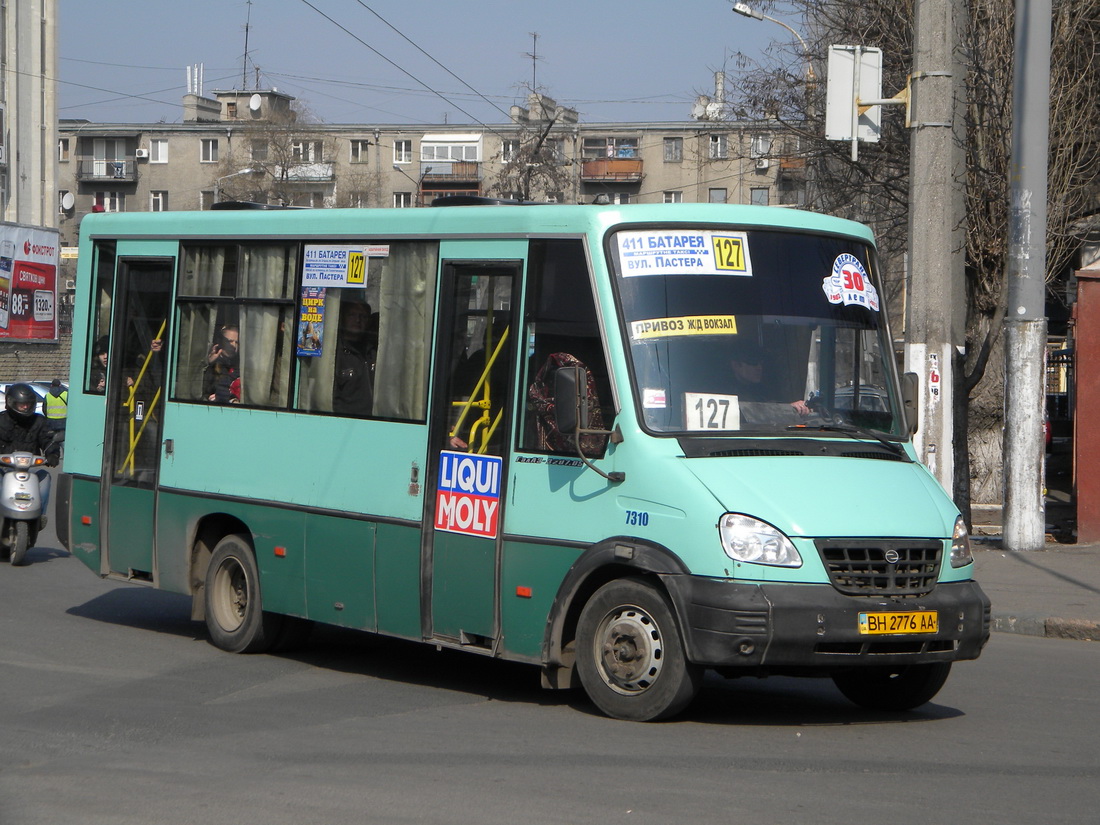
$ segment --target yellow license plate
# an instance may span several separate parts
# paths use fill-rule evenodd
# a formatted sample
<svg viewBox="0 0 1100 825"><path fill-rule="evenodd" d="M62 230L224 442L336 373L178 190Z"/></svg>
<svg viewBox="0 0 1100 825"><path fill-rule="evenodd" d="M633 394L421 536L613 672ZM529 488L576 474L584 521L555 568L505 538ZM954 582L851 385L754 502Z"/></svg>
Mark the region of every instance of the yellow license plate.
<svg viewBox="0 0 1100 825"><path fill-rule="evenodd" d="M938 632L938 613L934 611L910 611L906 612L889 612L859 613L858 618L860 635L900 635Z"/></svg>

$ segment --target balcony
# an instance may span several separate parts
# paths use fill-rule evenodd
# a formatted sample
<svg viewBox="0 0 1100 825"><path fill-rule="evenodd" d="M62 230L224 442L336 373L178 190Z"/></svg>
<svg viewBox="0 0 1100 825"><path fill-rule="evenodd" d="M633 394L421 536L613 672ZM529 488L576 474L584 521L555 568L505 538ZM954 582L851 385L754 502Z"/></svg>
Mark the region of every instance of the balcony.
<svg viewBox="0 0 1100 825"><path fill-rule="evenodd" d="M335 180L334 167L333 162L316 162L312 163L301 163L285 167L283 178L286 182L301 183L330 182Z"/></svg>
<svg viewBox="0 0 1100 825"><path fill-rule="evenodd" d="M581 180L587 182L621 182L638 183L643 179L643 160L635 158L601 158L582 161Z"/></svg>
<svg viewBox="0 0 1100 825"><path fill-rule="evenodd" d="M778 177L782 179L799 181L805 180L806 174L806 162L805 158L797 157L783 157L779 159L778 168Z"/></svg>
<svg viewBox="0 0 1100 825"><path fill-rule="evenodd" d="M476 161L442 161L435 160L421 162L421 174L423 183L462 183L479 182L481 178L481 172L480 163Z"/></svg>
<svg viewBox="0 0 1100 825"><path fill-rule="evenodd" d="M118 183L135 182L137 177L134 156L130 155L124 158L116 159L110 159L81 156L76 158L76 180L84 182L111 182Z"/></svg>

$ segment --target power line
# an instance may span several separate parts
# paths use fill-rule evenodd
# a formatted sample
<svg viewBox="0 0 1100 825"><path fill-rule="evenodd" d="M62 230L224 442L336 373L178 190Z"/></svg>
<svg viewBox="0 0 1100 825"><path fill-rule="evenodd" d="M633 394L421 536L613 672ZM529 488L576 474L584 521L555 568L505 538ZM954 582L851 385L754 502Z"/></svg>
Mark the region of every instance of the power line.
<svg viewBox="0 0 1100 825"><path fill-rule="evenodd" d="M357 35L312 4L309 0L300 0L306 5L338 28L343 31L377 56L431 92L441 100L459 110L474 122L482 126L487 130L499 136L498 132L492 127L461 107L401 66L394 61L384 55Z"/></svg>

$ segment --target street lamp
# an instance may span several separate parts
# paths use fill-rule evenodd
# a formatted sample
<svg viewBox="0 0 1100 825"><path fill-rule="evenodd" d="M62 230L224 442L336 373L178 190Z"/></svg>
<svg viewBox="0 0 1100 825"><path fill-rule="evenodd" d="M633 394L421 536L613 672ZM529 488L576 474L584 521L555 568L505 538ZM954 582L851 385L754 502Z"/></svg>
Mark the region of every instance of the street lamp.
<svg viewBox="0 0 1100 825"><path fill-rule="evenodd" d="M732 11L743 16L759 20L768 20L781 26L794 35L801 44L806 63L807 80L813 82L815 77L808 47L802 36L792 27L783 21L754 9L742 2L735 2L732 7Z"/></svg>
<svg viewBox="0 0 1100 825"><path fill-rule="evenodd" d="M223 176L217 178L214 183L214 203L218 203L220 200L220 183L224 180L242 175L251 174L255 173L257 170L251 168L248 168Z"/></svg>
<svg viewBox="0 0 1100 825"><path fill-rule="evenodd" d="M419 207L423 206L422 184L425 178L432 170L431 166L424 167L418 180L407 174L399 164L393 164L393 169L401 174L416 186L416 205Z"/></svg>

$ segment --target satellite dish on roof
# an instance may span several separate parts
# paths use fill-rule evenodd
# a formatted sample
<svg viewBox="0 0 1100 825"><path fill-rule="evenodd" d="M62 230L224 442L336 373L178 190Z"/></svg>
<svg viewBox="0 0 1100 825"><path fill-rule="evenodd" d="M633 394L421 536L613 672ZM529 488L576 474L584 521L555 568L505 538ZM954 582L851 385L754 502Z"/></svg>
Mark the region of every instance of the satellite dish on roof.
<svg viewBox="0 0 1100 825"><path fill-rule="evenodd" d="M259 94L253 94L249 100L249 109L254 112L259 111L261 107L262 99Z"/></svg>
<svg viewBox="0 0 1100 825"><path fill-rule="evenodd" d="M62 195L61 204L62 208L66 211L73 209L75 202L75 198L73 194L67 191Z"/></svg>

